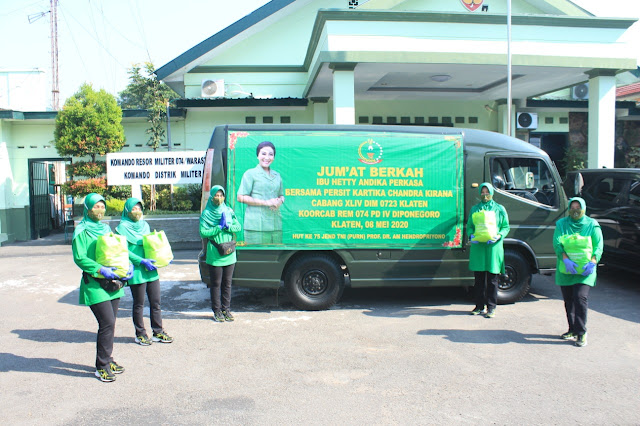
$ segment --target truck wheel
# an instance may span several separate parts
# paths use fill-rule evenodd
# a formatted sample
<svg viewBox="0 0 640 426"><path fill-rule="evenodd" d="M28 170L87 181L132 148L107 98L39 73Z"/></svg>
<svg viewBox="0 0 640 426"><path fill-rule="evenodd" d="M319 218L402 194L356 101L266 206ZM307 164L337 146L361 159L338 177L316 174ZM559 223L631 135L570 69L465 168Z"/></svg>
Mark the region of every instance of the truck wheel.
<svg viewBox="0 0 640 426"><path fill-rule="evenodd" d="M325 310L335 304L341 296L344 285L344 275L336 261L325 255L308 255L295 260L289 267L285 276L285 287L288 295L293 304L300 309L307 310Z"/></svg>
<svg viewBox="0 0 640 426"><path fill-rule="evenodd" d="M515 303L523 298L529 292L531 281L531 273L529 265L522 254L513 250L505 250L505 275L501 276L499 281L498 298L498 304L504 304Z"/></svg>

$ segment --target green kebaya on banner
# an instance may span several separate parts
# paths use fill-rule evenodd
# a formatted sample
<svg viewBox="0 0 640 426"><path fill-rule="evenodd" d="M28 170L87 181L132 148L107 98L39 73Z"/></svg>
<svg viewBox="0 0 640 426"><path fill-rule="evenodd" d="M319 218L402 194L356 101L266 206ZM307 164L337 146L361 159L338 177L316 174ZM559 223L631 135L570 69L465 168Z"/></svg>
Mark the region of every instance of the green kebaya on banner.
<svg viewBox="0 0 640 426"><path fill-rule="evenodd" d="M379 132L261 131L230 131L228 139L228 201L243 225L243 232L237 235L239 247L316 249L365 248L384 246L401 249L461 248L464 215L463 172L463 135L445 135Z"/></svg>

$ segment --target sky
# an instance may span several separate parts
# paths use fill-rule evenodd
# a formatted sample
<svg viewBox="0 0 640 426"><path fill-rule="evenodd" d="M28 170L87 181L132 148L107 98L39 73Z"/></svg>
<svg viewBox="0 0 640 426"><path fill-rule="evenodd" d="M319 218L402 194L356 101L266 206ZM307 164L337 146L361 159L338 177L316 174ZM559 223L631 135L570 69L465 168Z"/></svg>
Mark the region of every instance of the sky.
<svg viewBox="0 0 640 426"><path fill-rule="evenodd" d="M58 0L58 43L60 94L60 106L85 82L91 83L96 90L102 88L116 96L125 88L129 81L127 72L133 64L150 61L158 68L269 1L263 0ZM40 69L46 71L47 89L51 89L51 50L49 14L50 0L0 0L0 69ZM640 0L575 0L574 2L597 15L605 17L640 17ZM636 23L631 33L640 37L640 24Z"/></svg>

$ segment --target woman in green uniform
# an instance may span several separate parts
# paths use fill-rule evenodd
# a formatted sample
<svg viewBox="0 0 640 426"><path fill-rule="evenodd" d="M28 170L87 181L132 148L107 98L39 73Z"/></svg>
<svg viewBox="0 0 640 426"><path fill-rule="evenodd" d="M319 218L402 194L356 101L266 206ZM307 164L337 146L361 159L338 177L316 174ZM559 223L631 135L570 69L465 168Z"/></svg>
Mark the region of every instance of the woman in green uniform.
<svg viewBox="0 0 640 426"><path fill-rule="evenodd" d="M596 267L603 253L603 240L601 228L597 221L585 215L586 211L586 203L582 198L574 197L569 200L569 216L557 221L554 236L553 244L557 257L557 271L555 275L556 284L561 287L567 319L569 326L568 331L560 336L565 340L575 340L575 345L580 347L587 346L587 331L586 327L589 289L596 285ZM583 268L570 259L563 244L564 236L577 234L591 239L591 253L587 254L589 260ZM561 265L565 266L562 270Z"/></svg>
<svg viewBox="0 0 640 426"><path fill-rule="evenodd" d="M474 290L475 308L471 311L472 315L484 314L485 304L487 308L485 316L489 318L494 317L497 303L499 274L505 274L503 239L509 234L510 227L507 213L503 206L493 200L494 190L492 184L484 182L479 187L481 202L473 206L469 214L467 226L471 244L470 249L469 269L474 272L475 283ZM479 242L475 238L476 227L473 220L473 214L482 211L495 212L497 234L486 242Z"/></svg>
<svg viewBox="0 0 640 426"><path fill-rule="evenodd" d="M246 244L282 244L282 224L280 212L280 207L285 200L282 180L279 173L270 167L275 158L276 150L274 144L268 141L263 141L257 147L256 152L258 160L258 164L255 168L247 170L243 175L238 193L237 200L247 205L244 217L244 240Z"/></svg>
<svg viewBox="0 0 640 426"><path fill-rule="evenodd" d="M106 210L105 200L100 194L92 193L85 196L83 219L76 228L73 235L72 246L74 261L83 271L83 277L80 284L79 303L90 307L99 325L97 340L96 369L95 374L102 382L111 382L116 379L115 374L123 373L124 369L113 360L112 355L116 316L120 300L124 293L123 288L113 291L106 291L93 276L100 274L109 280L125 280L131 277L134 268L130 265L128 276L122 279L114 273L116 268L108 265L101 265L96 262L96 244L98 237L112 231L109 226L101 222Z"/></svg>
<svg viewBox="0 0 640 426"><path fill-rule="evenodd" d="M199 229L201 237L208 240L206 255L206 262L209 266L211 303L215 322L233 321L234 318L230 311L232 277L236 261L236 250L226 255L221 254L216 246L222 243L233 241L233 234L239 232L242 228L232 209L225 204L225 190L219 185L215 185L210 192L210 197L201 215Z"/></svg>
<svg viewBox="0 0 640 426"><path fill-rule="evenodd" d="M138 198L129 198L125 203L120 222L116 228L116 232L126 237L128 244L129 258L134 266L133 276L128 282L133 299L132 316L136 335L135 342L143 346L148 346L153 342L171 343L173 339L163 330L161 309L160 305L161 299L161 292L157 268L154 264L155 260L145 258L143 243L143 236L150 233L150 226L143 218L143 204ZM145 292L149 300L151 326L153 333L150 341L145 329L143 315Z"/></svg>

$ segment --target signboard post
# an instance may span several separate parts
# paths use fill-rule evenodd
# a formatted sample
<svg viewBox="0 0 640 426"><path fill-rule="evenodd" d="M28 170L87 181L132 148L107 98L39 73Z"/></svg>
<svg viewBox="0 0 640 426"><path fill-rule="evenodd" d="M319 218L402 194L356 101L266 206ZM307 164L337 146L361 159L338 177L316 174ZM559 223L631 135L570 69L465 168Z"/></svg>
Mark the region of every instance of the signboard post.
<svg viewBox="0 0 640 426"><path fill-rule="evenodd" d="M198 184L202 182L202 178L205 159L205 151L173 151L169 152L146 152L108 153L106 158L107 168L107 185L132 185L132 196L142 200L141 184Z"/></svg>

